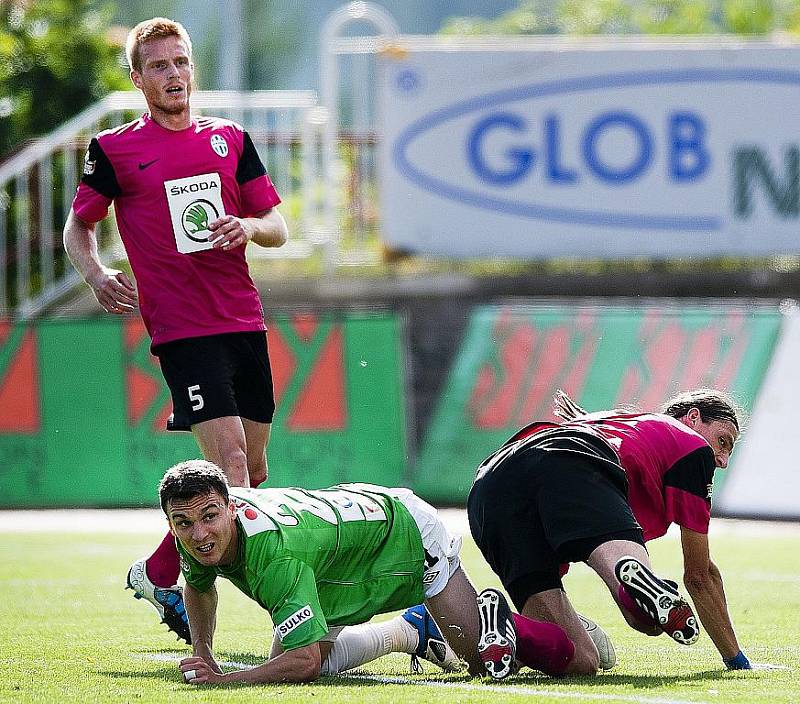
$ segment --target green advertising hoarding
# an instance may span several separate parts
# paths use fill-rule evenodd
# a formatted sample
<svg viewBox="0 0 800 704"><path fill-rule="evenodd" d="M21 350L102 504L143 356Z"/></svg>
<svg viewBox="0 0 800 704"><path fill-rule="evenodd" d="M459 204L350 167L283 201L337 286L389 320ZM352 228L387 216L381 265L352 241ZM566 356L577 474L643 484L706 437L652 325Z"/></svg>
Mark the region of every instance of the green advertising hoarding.
<svg viewBox="0 0 800 704"><path fill-rule="evenodd" d="M75 321L43 321L32 324L0 322L0 507L121 506L156 505L156 485L166 467L200 454L190 433L168 433L163 429L171 408L170 398L140 319L103 319ZM270 486L318 487L351 480L393 485L406 483L406 426L402 326L396 314L377 312L278 316L267 322L277 408L269 448Z"/></svg>
<svg viewBox="0 0 800 704"><path fill-rule="evenodd" d="M581 405L591 411L631 405L642 410L656 410L677 391L704 386L727 390L746 411L750 410L771 358L781 324L781 315L775 309L725 306L676 306L610 307L586 305L539 306L513 305L476 307L422 445L414 481L415 490L430 501L454 504L465 502L478 464L520 427L536 419L554 419L551 408L553 391L562 387ZM717 472L716 481L724 481L725 472Z"/></svg>

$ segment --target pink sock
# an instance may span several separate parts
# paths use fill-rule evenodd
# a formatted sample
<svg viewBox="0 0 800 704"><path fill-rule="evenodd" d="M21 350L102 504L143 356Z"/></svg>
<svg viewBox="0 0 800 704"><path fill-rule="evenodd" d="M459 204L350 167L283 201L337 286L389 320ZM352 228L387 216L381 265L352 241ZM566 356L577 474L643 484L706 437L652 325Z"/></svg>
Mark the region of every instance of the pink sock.
<svg viewBox="0 0 800 704"><path fill-rule="evenodd" d="M656 621L641 608L626 591L620 583L617 594L618 602L638 621L645 627L651 627L654 625L658 625Z"/></svg>
<svg viewBox="0 0 800 704"><path fill-rule="evenodd" d="M517 646L516 657L519 662L526 666L552 676L561 675L574 657L575 647L562 628L556 624L534 620L517 613L513 613L513 617L517 636Z"/></svg>
<svg viewBox="0 0 800 704"><path fill-rule="evenodd" d="M168 533L153 554L145 560L147 577L158 587L172 587L177 583L180 572L179 556L176 545L174 535Z"/></svg>

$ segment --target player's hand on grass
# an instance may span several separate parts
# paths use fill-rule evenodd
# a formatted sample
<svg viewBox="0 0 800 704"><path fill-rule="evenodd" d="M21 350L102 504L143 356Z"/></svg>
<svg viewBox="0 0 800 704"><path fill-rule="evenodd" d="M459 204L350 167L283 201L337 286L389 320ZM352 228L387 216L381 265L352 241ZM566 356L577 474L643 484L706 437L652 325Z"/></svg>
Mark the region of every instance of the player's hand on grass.
<svg viewBox="0 0 800 704"><path fill-rule="evenodd" d="M192 656L181 660L179 667L183 675L185 682L189 684L214 684L224 682L224 676L219 667L211 657L210 662L205 658L197 656Z"/></svg>
<svg viewBox="0 0 800 704"><path fill-rule="evenodd" d="M229 215L225 215L208 224L208 229L211 233L208 240L212 241L214 249L221 249L226 251L244 245L254 237L254 232L252 224L246 219L242 219Z"/></svg>
<svg viewBox="0 0 800 704"><path fill-rule="evenodd" d="M748 670L752 669L751 663L741 650L733 657L722 660L728 670Z"/></svg>
<svg viewBox="0 0 800 704"><path fill-rule="evenodd" d="M120 314L132 311L137 307L138 297L135 285L130 279L125 272L103 266L99 273L87 281L100 305L109 313Z"/></svg>

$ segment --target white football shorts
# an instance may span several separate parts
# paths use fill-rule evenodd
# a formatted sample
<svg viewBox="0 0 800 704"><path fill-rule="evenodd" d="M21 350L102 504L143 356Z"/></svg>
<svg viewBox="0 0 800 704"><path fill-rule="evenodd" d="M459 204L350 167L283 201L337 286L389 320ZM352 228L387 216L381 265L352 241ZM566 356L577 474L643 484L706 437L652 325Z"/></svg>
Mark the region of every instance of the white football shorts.
<svg viewBox="0 0 800 704"><path fill-rule="evenodd" d="M436 596L444 589L450 578L460 566L460 551L463 539L459 536L452 536L440 519L437 510L432 506L415 495L409 488L392 488L388 492L402 503L409 511L419 529L425 554L425 570L423 576L424 591L426 599Z"/></svg>

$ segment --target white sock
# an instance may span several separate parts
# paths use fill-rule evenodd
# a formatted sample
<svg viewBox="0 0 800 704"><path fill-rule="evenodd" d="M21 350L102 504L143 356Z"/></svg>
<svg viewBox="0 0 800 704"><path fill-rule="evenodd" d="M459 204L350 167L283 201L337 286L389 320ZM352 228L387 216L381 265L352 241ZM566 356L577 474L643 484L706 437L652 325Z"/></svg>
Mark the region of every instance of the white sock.
<svg viewBox="0 0 800 704"><path fill-rule="evenodd" d="M412 653L417 649L419 637L417 630L398 615L397 617L387 621L346 627L339 634L326 660L322 663L321 674L326 675L336 674L352 669L393 652Z"/></svg>

